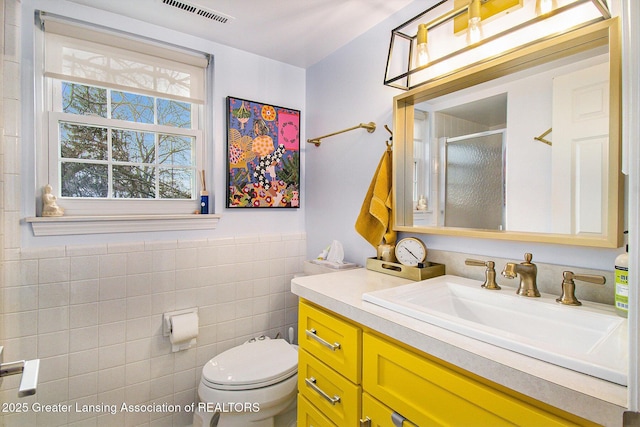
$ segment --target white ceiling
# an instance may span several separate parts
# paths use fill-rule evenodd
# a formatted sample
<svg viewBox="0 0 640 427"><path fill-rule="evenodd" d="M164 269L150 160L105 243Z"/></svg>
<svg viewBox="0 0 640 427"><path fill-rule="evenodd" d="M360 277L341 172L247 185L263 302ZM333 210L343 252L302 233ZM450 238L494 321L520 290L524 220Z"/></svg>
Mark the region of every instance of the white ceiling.
<svg viewBox="0 0 640 427"><path fill-rule="evenodd" d="M414 0L163 0L179 2L232 18L224 24L181 9L158 0L69 0L77 3L112 12L196 36L297 66L305 68L317 62L409 4Z"/></svg>

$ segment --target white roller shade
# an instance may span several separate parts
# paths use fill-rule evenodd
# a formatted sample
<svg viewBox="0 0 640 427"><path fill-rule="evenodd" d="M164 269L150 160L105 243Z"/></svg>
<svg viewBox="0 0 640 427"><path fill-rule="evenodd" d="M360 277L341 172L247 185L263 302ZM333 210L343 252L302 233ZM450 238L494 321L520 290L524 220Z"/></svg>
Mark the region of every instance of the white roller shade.
<svg viewBox="0 0 640 427"><path fill-rule="evenodd" d="M45 76L100 86L106 86L145 94L203 104L205 97L205 71L208 59L203 55L196 55L116 35L56 21L44 18L45 38Z"/></svg>

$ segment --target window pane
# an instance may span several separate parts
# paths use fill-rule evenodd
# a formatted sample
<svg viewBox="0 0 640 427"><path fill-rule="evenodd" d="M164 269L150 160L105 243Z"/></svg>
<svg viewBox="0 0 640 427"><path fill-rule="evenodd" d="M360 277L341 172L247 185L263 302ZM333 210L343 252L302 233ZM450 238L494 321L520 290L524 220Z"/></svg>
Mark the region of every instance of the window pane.
<svg viewBox="0 0 640 427"><path fill-rule="evenodd" d="M160 169L160 197L167 199L191 199L193 192L192 188L193 178L193 169L173 169Z"/></svg>
<svg viewBox="0 0 640 427"><path fill-rule="evenodd" d="M83 125L77 125L60 121L60 150L62 158L102 160L107 160L108 156L107 137L107 129L105 128Z"/></svg>
<svg viewBox="0 0 640 427"><path fill-rule="evenodd" d="M141 95L117 91L112 91L111 97L112 109L112 118L134 122L154 124L154 102L152 97Z"/></svg>
<svg viewBox="0 0 640 427"><path fill-rule="evenodd" d="M183 102L176 101L158 98L157 101L158 124L172 126L182 128L191 128L192 125L191 120L191 104Z"/></svg>
<svg viewBox="0 0 640 427"><path fill-rule="evenodd" d="M151 133L114 129L112 132L112 145L113 159L116 161L140 163L155 163L155 135Z"/></svg>
<svg viewBox="0 0 640 427"><path fill-rule="evenodd" d="M128 166L117 166L113 165L113 198L140 198L142 199L155 198L155 179L154 168L150 167Z"/></svg>
<svg viewBox="0 0 640 427"><path fill-rule="evenodd" d="M93 115L107 118L107 90L102 88L92 87L74 83L62 82L62 111L66 113L85 115Z"/></svg>
<svg viewBox="0 0 640 427"><path fill-rule="evenodd" d="M108 165L91 164L71 162L61 162L61 195L64 197L78 197L105 198L108 194Z"/></svg>
<svg viewBox="0 0 640 427"><path fill-rule="evenodd" d="M159 134L158 155L158 162L161 164L168 164L180 166L192 166L192 147L195 142L195 138L186 136Z"/></svg>

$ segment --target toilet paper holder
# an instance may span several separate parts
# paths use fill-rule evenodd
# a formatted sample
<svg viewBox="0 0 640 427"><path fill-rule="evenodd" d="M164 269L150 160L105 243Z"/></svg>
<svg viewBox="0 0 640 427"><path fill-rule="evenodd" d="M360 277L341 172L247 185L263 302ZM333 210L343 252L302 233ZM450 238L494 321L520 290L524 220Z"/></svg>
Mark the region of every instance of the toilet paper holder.
<svg viewBox="0 0 640 427"><path fill-rule="evenodd" d="M171 317L184 314L193 313L198 314L198 308L189 308L191 309L177 310L179 311L168 312L163 314L163 336L167 337L171 335L172 328Z"/></svg>

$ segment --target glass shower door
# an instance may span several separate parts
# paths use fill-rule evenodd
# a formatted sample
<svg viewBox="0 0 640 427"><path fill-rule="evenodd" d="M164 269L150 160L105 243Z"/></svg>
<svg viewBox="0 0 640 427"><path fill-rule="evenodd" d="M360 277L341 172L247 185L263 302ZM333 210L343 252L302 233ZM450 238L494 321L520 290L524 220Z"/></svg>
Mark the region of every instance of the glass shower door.
<svg viewBox="0 0 640 427"><path fill-rule="evenodd" d="M504 138L505 129L484 132L445 139L444 156L443 164L445 165L443 216L445 226L495 230L504 230L505 195Z"/></svg>

